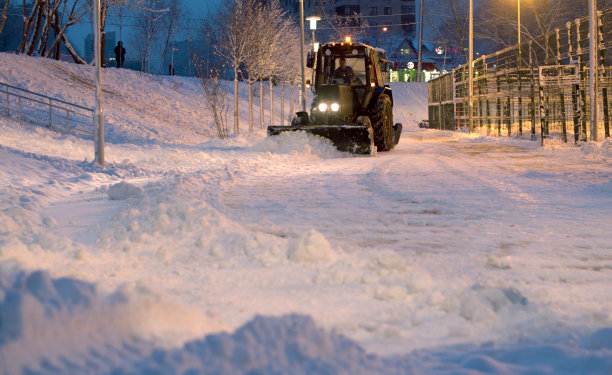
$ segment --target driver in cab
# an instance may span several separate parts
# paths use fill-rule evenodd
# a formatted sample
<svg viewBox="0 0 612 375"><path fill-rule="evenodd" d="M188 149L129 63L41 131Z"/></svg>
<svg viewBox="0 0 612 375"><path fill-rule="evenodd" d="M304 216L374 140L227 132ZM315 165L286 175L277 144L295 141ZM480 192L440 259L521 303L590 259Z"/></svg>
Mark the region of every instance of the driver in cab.
<svg viewBox="0 0 612 375"><path fill-rule="evenodd" d="M346 64L346 60L343 56L339 61L340 66L339 66L334 72L333 78L336 79L343 80L345 85L346 84L351 84L351 83L355 78L355 76L352 68Z"/></svg>

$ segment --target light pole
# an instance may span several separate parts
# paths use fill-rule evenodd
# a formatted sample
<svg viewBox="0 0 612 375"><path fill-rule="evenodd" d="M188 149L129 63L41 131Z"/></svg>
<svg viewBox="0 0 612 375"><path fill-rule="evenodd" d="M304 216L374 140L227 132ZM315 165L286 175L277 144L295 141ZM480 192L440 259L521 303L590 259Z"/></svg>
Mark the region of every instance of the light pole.
<svg viewBox="0 0 612 375"><path fill-rule="evenodd" d="M518 34L518 66L520 69L521 65L521 15L520 0L517 0L517 14Z"/></svg>
<svg viewBox="0 0 612 375"><path fill-rule="evenodd" d="M420 15L419 38L418 56L417 71L417 82L422 82L422 50L423 28L423 22L424 0L421 0L420 5Z"/></svg>
<svg viewBox="0 0 612 375"><path fill-rule="evenodd" d="M96 78L94 124L95 152L96 162L103 167L105 164L104 149L104 121L102 108L101 91L101 57L100 34L100 0L94 0L95 13L94 28L94 50L95 54Z"/></svg>
<svg viewBox="0 0 612 375"><path fill-rule="evenodd" d="M468 67L468 76L469 74L468 83L468 111L469 133L473 132L473 0L469 0L469 26Z"/></svg>
<svg viewBox="0 0 612 375"><path fill-rule="evenodd" d="M598 64L597 64L599 36L598 28L597 5L596 0L590 0L589 5L589 13L590 17L589 32L590 36L589 40L590 58L589 64L590 94L590 140L596 142L598 139L598 97Z"/></svg>
<svg viewBox="0 0 612 375"><path fill-rule="evenodd" d="M306 112L306 104L305 77L304 54L304 7L303 0L300 0L300 28L301 34L300 38L301 66L301 96L302 112Z"/></svg>

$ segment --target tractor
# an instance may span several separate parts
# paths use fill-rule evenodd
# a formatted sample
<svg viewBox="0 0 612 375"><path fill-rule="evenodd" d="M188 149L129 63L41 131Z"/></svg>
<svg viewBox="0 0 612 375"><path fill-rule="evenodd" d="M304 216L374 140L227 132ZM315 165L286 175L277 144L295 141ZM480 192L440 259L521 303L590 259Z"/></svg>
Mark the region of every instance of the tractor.
<svg viewBox="0 0 612 375"><path fill-rule="evenodd" d="M314 83L312 87L314 95L309 116L308 112L297 112L290 126L268 126L268 136L274 136L286 131L302 131L329 139L339 150L356 154L374 154L378 151L389 151L398 143L402 128L401 123L393 124L393 97L391 88L384 83L388 81L388 61L383 51L361 43L329 43L321 46L316 53L309 53L306 66L313 69Z"/></svg>

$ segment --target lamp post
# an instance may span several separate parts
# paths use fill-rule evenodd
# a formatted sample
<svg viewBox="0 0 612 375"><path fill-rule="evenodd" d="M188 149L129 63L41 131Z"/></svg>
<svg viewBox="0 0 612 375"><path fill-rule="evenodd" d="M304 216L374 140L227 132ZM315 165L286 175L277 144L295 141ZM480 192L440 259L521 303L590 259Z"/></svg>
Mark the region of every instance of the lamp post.
<svg viewBox="0 0 612 375"><path fill-rule="evenodd" d="M101 91L101 57L100 34L100 0L94 0L95 13L94 28L94 49L96 72L95 102L94 123L95 151L96 162L101 166L105 166L104 147L104 120L102 108Z"/></svg>
<svg viewBox="0 0 612 375"><path fill-rule="evenodd" d="M306 93L305 73L304 50L304 7L303 0L300 0L300 29L301 33L300 40L301 67L301 96L302 112L306 112Z"/></svg>
<svg viewBox="0 0 612 375"><path fill-rule="evenodd" d="M423 81L421 76L422 74L422 46L423 32L423 28L424 0L421 0L420 5L420 15L419 38L418 55L417 72L417 82L421 82Z"/></svg>
<svg viewBox="0 0 612 375"><path fill-rule="evenodd" d="M315 44L316 46L315 39L315 33L317 22L318 21L322 19L318 16L316 15L312 15L306 18L310 23L310 28L312 31L312 36L313 52L315 49Z"/></svg>
<svg viewBox="0 0 612 375"><path fill-rule="evenodd" d="M521 65L521 15L520 0L517 0L517 15L518 35L518 66L520 69Z"/></svg>
<svg viewBox="0 0 612 375"><path fill-rule="evenodd" d="M589 5L589 14L590 18L589 31L590 36L589 41L590 56L589 67L590 93L590 140L597 143L598 137L598 64L597 64L599 36L598 28L597 5L596 0L590 0Z"/></svg>
<svg viewBox="0 0 612 375"><path fill-rule="evenodd" d="M468 76L469 74L468 83L468 111L469 133L473 132L473 0L469 0L469 26L468 67Z"/></svg>

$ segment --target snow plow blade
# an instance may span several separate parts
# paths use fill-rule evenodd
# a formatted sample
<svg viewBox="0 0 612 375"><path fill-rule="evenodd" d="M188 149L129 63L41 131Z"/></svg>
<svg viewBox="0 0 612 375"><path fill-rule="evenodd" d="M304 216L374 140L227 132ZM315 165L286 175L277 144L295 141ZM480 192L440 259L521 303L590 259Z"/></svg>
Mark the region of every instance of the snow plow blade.
<svg viewBox="0 0 612 375"><path fill-rule="evenodd" d="M269 126L267 132L268 136L274 136L284 132L293 131L303 131L309 134L320 136L330 140L339 151L357 154L369 154L373 155L377 152L373 141L374 140L372 127L360 125L300 125L296 126Z"/></svg>

